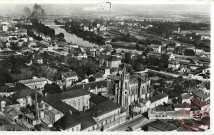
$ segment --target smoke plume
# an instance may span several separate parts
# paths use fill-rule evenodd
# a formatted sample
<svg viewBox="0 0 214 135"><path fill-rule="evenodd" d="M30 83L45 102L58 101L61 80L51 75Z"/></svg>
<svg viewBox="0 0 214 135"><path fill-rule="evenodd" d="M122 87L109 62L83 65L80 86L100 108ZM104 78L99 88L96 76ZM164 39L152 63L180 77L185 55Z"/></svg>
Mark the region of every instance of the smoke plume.
<svg viewBox="0 0 214 135"><path fill-rule="evenodd" d="M31 14L31 10L27 7L25 7L24 10L24 14L25 16L29 16Z"/></svg>
<svg viewBox="0 0 214 135"><path fill-rule="evenodd" d="M40 6L41 5L35 4L33 8L33 10L30 16L30 17L35 18L40 18L45 16L46 15L44 9Z"/></svg>

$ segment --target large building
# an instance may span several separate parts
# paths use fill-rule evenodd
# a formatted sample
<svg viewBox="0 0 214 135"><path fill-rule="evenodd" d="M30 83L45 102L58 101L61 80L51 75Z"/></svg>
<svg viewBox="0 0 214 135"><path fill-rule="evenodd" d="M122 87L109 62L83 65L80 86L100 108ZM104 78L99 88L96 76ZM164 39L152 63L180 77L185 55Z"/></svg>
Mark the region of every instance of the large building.
<svg viewBox="0 0 214 135"><path fill-rule="evenodd" d="M129 110L130 106L136 103L137 101L138 103L140 99L144 99L148 97L149 97L150 89L150 82L147 76L135 75L131 75L126 72L126 66L124 66L122 73L121 72L120 76L114 76L110 77L111 81L109 84L108 95L105 96L109 97L109 98L114 100L114 102Z"/></svg>

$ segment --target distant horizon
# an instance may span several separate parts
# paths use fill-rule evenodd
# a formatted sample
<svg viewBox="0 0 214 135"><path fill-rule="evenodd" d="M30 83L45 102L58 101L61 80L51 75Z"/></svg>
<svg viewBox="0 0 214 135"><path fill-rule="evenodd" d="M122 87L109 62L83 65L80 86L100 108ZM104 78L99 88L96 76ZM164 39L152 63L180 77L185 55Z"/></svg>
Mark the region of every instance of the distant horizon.
<svg viewBox="0 0 214 135"><path fill-rule="evenodd" d="M127 14L140 14L138 13L147 14L191 14L202 15L206 15L210 16L211 12L211 6L208 4L156 4L141 4L137 5L133 4L114 4L112 10L107 12L99 11L94 10L94 6L97 6L94 4L44 4L39 4L44 10L47 15L68 15L74 13L74 14L78 13L83 14L98 13L96 14L108 13L113 14L111 13L116 13L117 15L122 14L120 15ZM0 15L3 16L20 16L24 15L24 8L27 7L32 11L34 4L4 4L0 5ZM87 10L90 9L92 10Z"/></svg>

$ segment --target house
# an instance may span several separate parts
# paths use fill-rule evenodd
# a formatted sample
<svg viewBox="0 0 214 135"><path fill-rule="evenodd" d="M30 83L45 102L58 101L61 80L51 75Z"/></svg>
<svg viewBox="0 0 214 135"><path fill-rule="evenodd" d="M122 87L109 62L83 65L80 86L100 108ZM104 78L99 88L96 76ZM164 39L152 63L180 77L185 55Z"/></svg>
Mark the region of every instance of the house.
<svg viewBox="0 0 214 135"><path fill-rule="evenodd" d="M172 68L174 70L178 70L181 65L178 61L170 61L168 65L168 68Z"/></svg>
<svg viewBox="0 0 214 135"><path fill-rule="evenodd" d="M103 78L105 78L105 79L109 76L111 75L110 70L110 68L106 67L102 66L104 67L100 67L99 70L99 72L103 73Z"/></svg>
<svg viewBox="0 0 214 135"><path fill-rule="evenodd" d="M85 111L89 109L89 105L90 93L81 89L77 90L74 90L61 93L58 93L51 95L51 99L56 100L56 99L61 101L65 103L70 106L79 111Z"/></svg>
<svg viewBox="0 0 214 135"><path fill-rule="evenodd" d="M110 56L106 61L106 66L112 68L113 67L117 67L118 68L121 63L121 60L119 59L115 56Z"/></svg>
<svg viewBox="0 0 214 135"><path fill-rule="evenodd" d="M45 63L44 62L43 59L39 54L35 54L34 56L33 54L33 59L34 63L41 64Z"/></svg>
<svg viewBox="0 0 214 135"><path fill-rule="evenodd" d="M192 98L189 93L185 93L181 94L182 103L186 103L185 102L189 104L191 104L191 100Z"/></svg>
<svg viewBox="0 0 214 135"><path fill-rule="evenodd" d="M67 71L69 72L65 72L61 74L62 80L62 82L64 82L66 86L67 87L77 82L78 80L78 76L76 72L74 71Z"/></svg>
<svg viewBox="0 0 214 135"><path fill-rule="evenodd" d="M32 89L35 89L36 88L41 91L43 90L46 83L51 83L51 81L45 78L34 78L32 79L24 80L20 80L19 83L21 83L27 86Z"/></svg>
<svg viewBox="0 0 214 135"><path fill-rule="evenodd" d="M12 109L19 109L20 107L19 101L18 103L17 100L11 97L0 97L0 111L3 112L7 112L11 110Z"/></svg>
<svg viewBox="0 0 214 135"><path fill-rule="evenodd" d="M95 106L92 109L92 115L94 119L97 123L97 127L101 129L101 131L110 128L110 127L118 125L126 120L126 116L127 116L126 112L118 105L112 101L110 100L106 100L106 101L99 103Z"/></svg>
<svg viewBox="0 0 214 135"><path fill-rule="evenodd" d="M149 98L150 103L151 101L150 108L154 108L155 107L164 104L162 103L167 103L168 101L168 94L164 93L162 93L159 95L153 96Z"/></svg>
<svg viewBox="0 0 214 135"><path fill-rule="evenodd" d="M28 105L32 105L32 101L31 94L33 94L35 91L33 89L27 88L25 89L23 89L18 91L11 96L11 97L17 101L20 105L20 107L26 107Z"/></svg>

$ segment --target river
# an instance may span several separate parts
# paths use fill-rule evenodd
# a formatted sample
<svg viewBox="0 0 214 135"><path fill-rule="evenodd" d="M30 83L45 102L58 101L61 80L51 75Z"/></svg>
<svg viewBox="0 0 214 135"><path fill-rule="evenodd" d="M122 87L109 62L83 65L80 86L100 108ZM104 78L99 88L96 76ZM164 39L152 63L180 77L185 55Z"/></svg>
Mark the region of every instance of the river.
<svg viewBox="0 0 214 135"><path fill-rule="evenodd" d="M46 25L52 25L48 27L55 29L53 30L55 30L55 34L63 33L64 35L64 37L66 41L67 42L72 43L70 42L75 43L77 44L80 45L87 47L91 47L98 46L98 45L90 43L89 42L84 40L81 38L80 38L73 34L67 32L63 29L57 26L56 25L53 21L43 21L45 22L41 22Z"/></svg>

